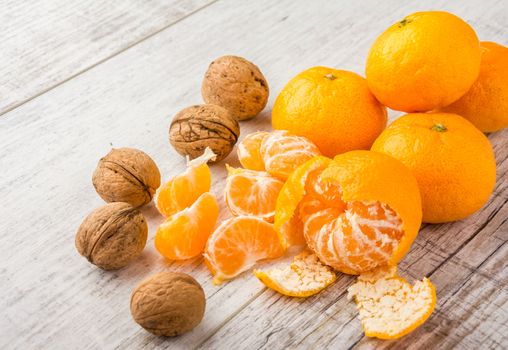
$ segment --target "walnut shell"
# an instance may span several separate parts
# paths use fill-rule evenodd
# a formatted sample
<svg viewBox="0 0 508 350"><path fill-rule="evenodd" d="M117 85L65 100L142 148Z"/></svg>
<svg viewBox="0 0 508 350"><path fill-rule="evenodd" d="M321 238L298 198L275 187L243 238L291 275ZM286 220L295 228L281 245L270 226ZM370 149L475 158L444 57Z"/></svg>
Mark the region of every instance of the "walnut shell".
<svg viewBox="0 0 508 350"><path fill-rule="evenodd" d="M93 264L103 269L108 270L118 269L123 267L140 255L146 244L148 228L145 218L138 210L127 203L121 202L109 203L92 211L84 220L77 231L75 239L75 244L78 251L81 255L85 257Z"/></svg>
<svg viewBox="0 0 508 350"><path fill-rule="evenodd" d="M171 123L169 130L169 139L171 144L179 154L188 156L192 159L202 155L206 147L210 147L212 151L216 154L215 162L222 160L230 153L238 139L240 134L240 129L238 123L227 110L219 106L213 105L196 105L184 109L175 115Z"/></svg>
<svg viewBox="0 0 508 350"><path fill-rule="evenodd" d="M267 103L269 92L268 84L265 78L257 66L243 58L235 56L223 56L213 61L208 68L205 74L201 90L203 99L206 103L219 105L225 108L238 120L243 120L251 118L258 114L263 110Z"/></svg>
<svg viewBox="0 0 508 350"><path fill-rule="evenodd" d="M125 202L137 207L149 203L152 199L157 189L160 185L160 173L154 161L145 153L139 150L131 148L120 148L118 149L113 149L104 157L99 162L93 175L92 182L98 194L107 202Z"/></svg>
<svg viewBox="0 0 508 350"><path fill-rule="evenodd" d="M135 321L146 330L156 335L171 336L175 336L189 331L199 324L203 317L206 303L203 289L195 279L188 275L183 273L167 272L162 272L151 277L141 282L132 293L130 305L131 313Z"/></svg>

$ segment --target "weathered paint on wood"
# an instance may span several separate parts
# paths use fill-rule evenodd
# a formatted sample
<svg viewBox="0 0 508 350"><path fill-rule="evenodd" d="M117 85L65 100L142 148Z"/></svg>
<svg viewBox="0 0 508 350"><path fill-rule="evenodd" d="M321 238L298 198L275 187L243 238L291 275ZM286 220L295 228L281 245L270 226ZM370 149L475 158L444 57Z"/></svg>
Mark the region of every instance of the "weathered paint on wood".
<svg viewBox="0 0 508 350"><path fill-rule="evenodd" d="M212 0L128 1L121 0L105 1L76 1L58 0L14 1L1 1L0 9L1 37L0 94L0 115L86 71L172 25L212 2Z"/></svg>
<svg viewBox="0 0 508 350"><path fill-rule="evenodd" d="M67 53L53 59L54 70L35 69L31 63L11 62L0 69L21 72L13 86L22 86L21 91L1 83L1 106L8 110L0 119L1 216L0 227L0 274L4 287L0 291L0 348L184 348L340 348L356 347L435 348L508 348L506 325L508 321L506 258L508 203L508 130L491 135L498 163L498 184L489 204L474 216L453 224L425 226L399 269L410 278L429 276L438 288L437 310L425 325L397 342L386 342L364 338L353 304L345 298L345 290L354 278L342 275L334 285L316 296L301 300L283 297L263 287L249 272L221 287L212 286L209 273L199 259L183 263L165 262L156 252L152 244L155 228L162 220L152 204L143 209L150 226L149 242L142 256L131 265L117 272L103 272L85 262L74 250L74 233L85 214L103 203L91 186L91 174L99 158L112 147L133 146L148 152L158 164L165 180L183 170L185 162L168 146L167 129L172 115L185 106L202 102L199 91L202 76L212 58L225 54L241 55L258 64L270 83L271 96L268 108L259 117L241 124L242 134L270 128L269 108L284 83L299 71L314 65L326 65L361 72L370 43L386 26L409 13L424 9L447 9L465 18L475 27L481 39L497 41L505 45L508 16L506 5L500 0L451 3L443 1L415 2L346 2L244 1L222 0L198 10L204 2L178 3L189 11L172 12L173 6L154 3L124 3L116 10L108 5L86 5L71 1L43 20L38 18L39 38L31 30L32 24L18 20L4 21L16 47L21 36L44 44L36 54L47 64L54 42L46 34L59 29L51 24L85 11L102 12L93 24L67 24L85 30L90 26L115 28L113 34L100 36L101 44L83 47L84 37L59 37L57 45ZM194 331L173 340L149 335L132 321L128 308L130 292L141 279L166 268L191 273L204 287L207 297L207 311L203 321ZM214 191L220 199L225 175L223 164L213 165ZM24 12L11 6L10 11L29 19L44 8ZM233 154L225 162L238 165ZM221 198L222 217L228 216Z"/></svg>

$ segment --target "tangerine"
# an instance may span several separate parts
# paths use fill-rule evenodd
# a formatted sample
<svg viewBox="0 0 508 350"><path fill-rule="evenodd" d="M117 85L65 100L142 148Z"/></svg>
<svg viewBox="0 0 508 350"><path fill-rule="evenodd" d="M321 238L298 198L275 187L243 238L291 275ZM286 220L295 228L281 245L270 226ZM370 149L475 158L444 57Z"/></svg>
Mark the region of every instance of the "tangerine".
<svg viewBox="0 0 508 350"><path fill-rule="evenodd" d="M274 129L287 130L293 134L306 137L316 144L322 154L331 157L344 152L359 149L369 149L375 139L386 126L387 118L386 108L379 103L370 91L364 78L352 72L324 67L313 67L298 74L283 88L276 100L272 112L272 125Z"/></svg>
<svg viewBox="0 0 508 350"><path fill-rule="evenodd" d="M482 51L480 73L477 79L468 92L455 102L441 109L444 112L455 113L467 119L483 132L494 132L502 129L508 126L508 48L492 42L481 42Z"/></svg>
<svg viewBox="0 0 508 350"><path fill-rule="evenodd" d="M271 133L264 138L260 147L260 153L263 158L264 166L267 172L275 176L285 180L297 167L315 156L320 155L320 151L315 144L305 137L293 135L285 130L279 130Z"/></svg>
<svg viewBox="0 0 508 350"><path fill-rule="evenodd" d="M474 30L465 22L453 14L441 11L416 12L392 25L375 40L369 52L366 64L366 77L369 88L380 102L393 109L408 112L420 112L433 110L448 105L457 100L468 91L478 76L480 69L480 60L481 52L478 38Z"/></svg>
<svg viewBox="0 0 508 350"><path fill-rule="evenodd" d="M487 201L493 190L496 179L496 165L492 147L486 136L465 119L455 114L441 113L416 113L405 115L394 121L380 136L373 145L372 150L389 155L405 164L414 174L418 182L422 198L423 212L423 221L429 223L441 223L463 219L481 208Z"/></svg>
<svg viewBox="0 0 508 350"><path fill-rule="evenodd" d="M289 246L295 239L290 235L295 233L285 229L289 221L298 216L303 224L303 234L309 248L314 251L322 262L344 273L359 274L380 266L397 263L405 255L416 236L421 223L421 201L416 180L408 168L393 158L370 151L352 151L337 156L332 160L317 156L300 167L288 178L277 200L275 226L285 247Z"/></svg>

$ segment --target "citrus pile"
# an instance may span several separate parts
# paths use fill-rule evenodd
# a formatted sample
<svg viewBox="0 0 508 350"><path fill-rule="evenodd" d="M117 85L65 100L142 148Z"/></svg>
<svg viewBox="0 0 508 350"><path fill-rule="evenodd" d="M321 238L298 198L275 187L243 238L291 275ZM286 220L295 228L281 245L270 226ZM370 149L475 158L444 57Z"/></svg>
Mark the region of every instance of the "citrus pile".
<svg viewBox="0 0 508 350"><path fill-rule="evenodd" d="M157 230L155 246L162 255L173 260L193 258L202 254L216 284L229 280L252 268L261 261L283 257L290 250L301 250L291 262L254 270L254 275L266 286L287 296L306 297L318 293L335 281L337 272L359 276L349 290L349 296L356 301L360 319L366 335L383 339L395 339L412 331L430 316L436 304L436 289L426 277L412 285L397 275L397 265L406 255L417 235L422 222L439 223L463 219L480 209L487 201L495 185L496 165L492 148L484 133L508 127L508 49L498 44L479 41L473 29L456 15L440 11L414 13L391 26L375 40L368 54L365 79L356 73L324 67L316 67L303 71L286 84L275 101L272 112L273 131L259 131L246 135L237 146L237 156L242 168L227 167L227 176L224 191L224 201L231 217L215 226L219 212L218 202L210 192L211 174L206 163L215 155L209 150L188 164L186 171L163 185L158 194L157 208L167 219ZM399 118L385 129L387 121L387 107L409 113ZM242 111L242 100L237 100L237 115ZM221 94L213 94L218 101Z"/></svg>

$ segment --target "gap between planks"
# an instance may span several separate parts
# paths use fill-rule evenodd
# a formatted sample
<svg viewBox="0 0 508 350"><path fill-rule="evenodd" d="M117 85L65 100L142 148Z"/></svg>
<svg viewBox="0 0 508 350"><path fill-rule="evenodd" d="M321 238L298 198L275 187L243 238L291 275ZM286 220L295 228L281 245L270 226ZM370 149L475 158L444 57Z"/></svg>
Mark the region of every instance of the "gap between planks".
<svg viewBox="0 0 508 350"><path fill-rule="evenodd" d="M172 22L133 42L127 45L119 50L96 62L82 69L62 80L40 91L32 96L14 104L0 113L0 117L41 96L52 90L85 73L119 55L127 51L137 45L155 36L171 27L219 1L220 0L211 0L210 2L188 13Z"/></svg>

